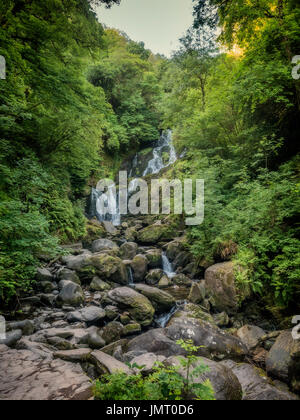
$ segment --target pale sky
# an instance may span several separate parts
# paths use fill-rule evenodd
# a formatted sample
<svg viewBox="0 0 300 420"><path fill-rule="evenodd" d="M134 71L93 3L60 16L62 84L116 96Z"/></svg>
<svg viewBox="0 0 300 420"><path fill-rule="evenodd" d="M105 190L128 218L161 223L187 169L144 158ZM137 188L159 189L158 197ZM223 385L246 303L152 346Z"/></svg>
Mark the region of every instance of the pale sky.
<svg viewBox="0 0 300 420"><path fill-rule="evenodd" d="M120 6L114 5L111 9L107 9L103 6L96 8L99 21L111 27L124 31L133 41L144 41L146 48L151 49L153 53L158 53L163 54L169 57L172 51L176 49L179 45L178 40L186 31L191 25L193 21L192 12L192 0L121 0Z"/></svg>

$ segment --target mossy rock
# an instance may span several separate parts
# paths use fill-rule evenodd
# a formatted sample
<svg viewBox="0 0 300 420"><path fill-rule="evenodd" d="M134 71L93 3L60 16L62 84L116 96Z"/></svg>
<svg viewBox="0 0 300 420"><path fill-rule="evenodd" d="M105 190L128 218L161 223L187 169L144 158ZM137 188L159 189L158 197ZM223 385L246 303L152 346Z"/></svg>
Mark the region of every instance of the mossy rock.
<svg viewBox="0 0 300 420"><path fill-rule="evenodd" d="M163 225L155 224L157 225L153 225L149 226L142 230L138 232L137 237L138 242L139 242L143 244L156 244L160 241L166 241L171 240L176 237L176 236L178 232L176 228L176 227L169 225Z"/></svg>
<svg viewBox="0 0 300 420"><path fill-rule="evenodd" d="M95 255L89 258L89 263L95 270L95 274L99 276L102 279L117 283L117 284L126 285L128 284L128 272L126 266L120 258L111 256L106 254L98 254L100 255Z"/></svg>

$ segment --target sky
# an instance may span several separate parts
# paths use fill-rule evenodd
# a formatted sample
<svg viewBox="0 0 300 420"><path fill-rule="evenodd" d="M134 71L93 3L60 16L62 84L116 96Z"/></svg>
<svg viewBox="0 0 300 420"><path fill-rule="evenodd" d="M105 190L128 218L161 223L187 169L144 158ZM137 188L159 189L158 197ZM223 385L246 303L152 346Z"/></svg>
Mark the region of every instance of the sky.
<svg viewBox="0 0 300 420"><path fill-rule="evenodd" d="M114 5L111 9L107 9L103 6L97 7L96 11L100 22L108 26L124 31L133 41L144 41L146 48L151 49L153 53L160 53L170 58L172 51L176 50L179 44L178 40L186 31L191 25L193 21L192 12L192 0L121 0L120 6Z"/></svg>

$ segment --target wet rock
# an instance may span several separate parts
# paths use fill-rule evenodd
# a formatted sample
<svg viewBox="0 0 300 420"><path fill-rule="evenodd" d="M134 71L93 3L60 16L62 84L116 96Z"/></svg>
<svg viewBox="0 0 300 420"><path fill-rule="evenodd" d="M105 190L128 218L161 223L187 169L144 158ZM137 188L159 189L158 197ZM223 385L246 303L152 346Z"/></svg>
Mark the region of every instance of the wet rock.
<svg viewBox="0 0 300 420"><path fill-rule="evenodd" d="M102 323L106 315L106 313L104 309L94 306L89 306L77 311L72 312L67 315L67 321L71 323L80 322L84 322L89 326L94 325L98 325Z"/></svg>
<svg viewBox="0 0 300 420"><path fill-rule="evenodd" d="M135 256L131 263L131 267L133 271L134 280L137 282L142 282L145 278L148 268L148 262L147 258L143 255L139 254L140 255Z"/></svg>
<svg viewBox="0 0 300 420"><path fill-rule="evenodd" d="M56 359L60 359L69 362L76 363L88 361L93 350L89 349L76 349L74 350L66 351L62 351L54 353L54 358Z"/></svg>
<svg viewBox="0 0 300 420"><path fill-rule="evenodd" d="M234 373L227 367L206 358L202 358L193 364L191 370L196 369L203 365L210 369L199 377L195 377L192 379L192 383L203 384L206 380L210 380L211 384L213 388L216 400L227 401L235 401L242 400L242 388L240 383L238 379ZM181 366L177 357L172 357L167 359L164 363L165 365L170 366L176 367ZM179 372L184 378L186 373L181 367Z"/></svg>
<svg viewBox="0 0 300 420"><path fill-rule="evenodd" d="M265 331L260 328L256 326L250 325L245 325L245 326L239 329L237 333L237 335L245 344L249 350L252 350L256 348L259 344L261 338L265 336Z"/></svg>
<svg viewBox="0 0 300 420"><path fill-rule="evenodd" d="M105 250L118 249L118 248L117 244L112 241L108 239L98 239L92 243L92 252L95 253Z"/></svg>
<svg viewBox="0 0 300 420"><path fill-rule="evenodd" d="M136 256L138 249L138 245L134 242L125 242L120 248L120 257L124 260L131 260Z"/></svg>
<svg viewBox="0 0 300 420"><path fill-rule="evenodd" d="M89 262L95 269L96 274L102 279L114 282L118 284L124 285L128 285L128 273L127 269L125 265L120 258L111 256L104 254L95 255L90 258Z"/></svg>
<svg viewBox="0 0 300 420"><path fill-rule="evenodd" d="M201 283L195 283L195 281L192 285L190 293L188 299L191 302L195 304L201 303L205 299L206 293L205 286L203 282Z"/></svg>
<svg viewBox="0 0 300 420"><path fill-rule="evenodd" d="M6 338L4 339L0 339L0 345L4 345L10 347L12 347L16 345L18 341L22 338L23 332L22 334L22 330L15 330L6 333Z"/></svg>
<svg viewBox="0 0 300 420"><path fill-rule="evenodd" d="M95 351L93 352L92 352L90 357L92 362L96 365L97 370L100 375L105 374L110 374L118 372L123 372L128 374L128 375L132 374L132 372L127 365L117 360L111 356L101 351Z"/></svg>
<svg viewBox="0 0 300 420"><path fill-rule="evenodd" d="M281 333L274 344L269 353L266 360L266 366L268 375L269 375L291 385L292 389L298 392L300 391L300 340L294 340L291 331L288 330Z"/></svg>
<svg viewBox="0 0 300 420"><path fill-rule="evenodd" d="M124 329L123 325L119 322L114 321L109 323L101 330L101 335L107 345L114 342L118 340L120 340L121 336L123 335Z"/></svg>
<svg viewBox="0 0 300 420"><path fill-rule="evenodd" d="M213 316L207 311L199 305L194 304L190 303L188 303L183 306L181 310L177 312L175 316L178 317L186 317L193 318L208 322L212 325L216 326Z"/></svg>
<svg viewBox="0 0 300 420"><path fill-rule="evenodd" d="M242 387L243 393L243 400L265 400L263 401L272 400L294 400L298 398L288 392L284 392L272 385L268 378L266 376L263 371L248 364L238 364L232 361L226 361L221 363L222 365L227 367L231 369L238 379Z"/></svg>
<svg viewBox="0 0 300 420"><path fill-rule="evenodd" d="M158 249L151 249L146 252L146 257L148 261L148 265L150 269L157 269L162 268L162 251Z"/></svg>
<svg viewBox="0 0 300 420"><path fill-rule="evenodd" d="M107 283L102 280L98 277L94 277L90 285L90 289L93 291L99 291L103 292L111 289L111 286Z"/></svg>
<svg viewBox="0 0 300 420"><path fill-rule="evenodd" d="M113 290L108 293L109 298L113 300L121 308L119 309L124 309L129 312L130 316L136 321L143 326L147 326L151 325L155 311L150 301L146 297L132 289L125 287L119 288Z"/></svg>
<svg viewBox="0 0 300 420"><path fill-rule="evenodd" d="M0 394L2 400L89 400L92 396L92 386L88 377L84 374L80 365L66 362L62 360L44 360L37 355L30 351L22 350L23 351L9 350L10 351L0 352Z"/></svg>
<svg viewBox="0 0 300 420"><path fill-rule="evenodd" d="M153 285L157 285L164 275L164 274L163 270L159 269L152 269L154 270L150 270L146 277L145 281L148 285L152 286Z"/></svg>
<svg viewBox="0 0 300 420"><path fill-rule="evenodd" d="M199 355L212 359L221 360L226 359L243 360L248 353L246 346L237 338L225 333L225 332L207 322L194 318L189 318L189 314L182 312L183 313L178 312L170 322L166 332L167 337L175 341L182 339L192 339L196 346L204 346L199 349Z"/></svg>
<svg viewBox="0 0 300 420"><path fill-rule="evenodd" d="M38 281L45 281L52 282L54 279L53 275L52 275L48 269L44 268L39 268L38 267L36 276Z"/></svg>
<svg viewBox="0 0 300 420"><path fill-rule="evenodd" d="M154 287L152 287L142 284L137 284L135 287L135 291L139 292L148 298L152 304L158 314L161 314L169 311L175 306L176 302L174 298L166 292Z"/></svg>
<svg viewBox="0 0 300 420"><path fill-rule="evenodd" d="M77 307L83 304L85 299L84 294L82 288L78 285L70 281L65 281L65 282L57 298L57 303L62 306L66 304L75 307Z"/></svg>
<svg viewBox="0 0 300 420"><path fill-rule="evenodd" d="M237 285L235 279L234 264L231 262L226 262L211 266L206 270L205 275L206 287L208 292L212 298L211 302L212 302L216 310L221 312L224 311L231 315L232 314L236 313L239 308L241 302L251 295L249 287L244 286L242 291Z"/></svg>

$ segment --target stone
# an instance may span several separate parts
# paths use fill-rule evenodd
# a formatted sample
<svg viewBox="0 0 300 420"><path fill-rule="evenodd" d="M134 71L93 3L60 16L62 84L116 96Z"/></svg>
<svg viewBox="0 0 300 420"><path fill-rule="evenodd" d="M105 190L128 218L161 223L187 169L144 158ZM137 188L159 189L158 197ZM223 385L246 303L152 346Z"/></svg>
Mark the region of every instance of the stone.
<svg viewBox="0 0 300 420"><path fill-rule="evenodd" d="M103 225L107 233L108 233L113 236L117 235L118 231L116 227L114 226L112 222L105 221L101 223L103 224Z"/></svg>
<svg viewBox="0 0 300 420"><path fill-rule="evenodd" d="M51 293L55 290L57 289L57 284L53 282L47 281L39 281L41 282L37 283L37 289L43 293L47 293L45 294Z"/></svg>
<svg viewBox="0 0 300 420"><path fill-rule="evenodd" d="M180 240L175 240L167 244L166 249L166 253L169 260L174 261L177 255L184 250L184 238Z"/></svg>
<svg viewBox="0 0 300 420"><path fill-rule="evenodd" d="M69 305L75 307L77 307L83 304L85 299L84 294L82 288L78 285L70 281L65 281L65 282L57 298L57 303L62 306L63 305Z"/></svg>
<svg viewBox="0 0 300 420"><path fill-rule="evenodd" d="M133 227L131 227L127 229L126 230L124 234L126 240L129 241L133 241L131 242L135 241L137 236L137 232L135 228Z"/></svg>
<svg viewBox="0 0 300 420"><path fill-rule="evenodd" d="M90 356L91 360L96 366L97 370L100 375L107 374L112 374L118 372L123 372L129 375L133 373L132 372L130 368L125 364L121 362L109 355L101 351L93 351Z"/></svg>
<svg viewBox="0 0 300 420"><path fill-rule="evenodd" d="M162 260L162 251L158 249L151 249L146 252L146 257L148 261L148 267L151 269L157 269L162 268L163 261Z"/></svg>
<svg viewBox="0 0 300 420"><path fill-rule="evenodd" d="M172 279L172 283L178 286L189 287L191 287L193 283L191 279L190 279L186 276L183 274L176 274Z"/></svg>
<svg viewBox="0 0 300 420"><path fill-rule="evenodd" d="M4 345L10 347L11 347L15 346L20 339L21 339L23 334L22 331L22 330L17 329L19 330L14 330L6 333L6 338L4 339L0 339L0 345Z"/></svg>
<svg viewBox="0 0 300 420"><path fill-rule="evenodd" d="M208 371L197 377L192 378L192 383L201 384L208 380L209 380L213 388L214 392L215 399L218 401L237 401L242 400L242 388L240 383L238 379L234 373L227 367L206 358L202 358L193 364L191 370L196 369L203 365L207 367ZM173 356L165 360L164 364L167 366L179 367L180 365L178 358ZM186 374L184 368L179 368L179 374L185 377Z"/></svg>
<svg viewBox="0 0 300 420"><path fill-rule="evenodd" d="M130 315L133 319L143 326L147 326L151 325L155 311L150 301L146 297L132 289L125 287L121 288L117 288L113 290L108 293L108 297L116 303L120 309L125 309Z"/></svg>
<svg viewBox="0 0 300 420"><path fill-rule="evenodd" d="M173 227L167 224L165 225L154 224L147 227L141 230L137 233L137 241L142 244L148 245L154 245L158 243L160 241L165 241L170 240L174 237L176 236L176 228Z"/></svg>
<svg viewBox="0 0 300 420"><path fill-rule="evenodd" d="M71 312L67 315L67 321L71 323L80 322L84 322L89 326L94 325L98 325L102 324L105 317L106 317L106 313L105 310L96 306L89 306L77 311Z"/></svg>
<svg viewBox="0 0 300 420"><path fill-rule="evenodd" d="M166 356L157 355L153 353L146 353L136 357L131 361L131 365L135 364L140 367L144 367L141 369L134 368L136 369L134 369L136 373L141 372L145 373L146 374L151 374L153 371L153 366L154 368L157 363L162 363L166 360Z"/></svg>
<svg viewBox="0 0 300 420"><path fill-rule="evenodd" d="M106 313L106 317L110 320L114 320L118 317L119 313L119 311L117 307L116 306L108 305L105 309Z"/></svg>
<svg viewBox="0 0 300 420"><path fill-rule="evenodd" d="M7 331L18 330L22 330L22 334L26 336L29 336L35 333L35 327L33 322L29 320L23 320L25 321L11 322L6 323L6 329Z"/></svg>
<svg viewBox="0 0 300 420"><path fill-rule="evenodd" d="M131 260L136 256L138 249L138 245L134 242L125 242L120 248L120 257L124 260Z"/></svg>
<svg viewBox="0 0 300 420"><path fill-rule="evenodd" d="M150 270L146 277L145 281L149 286L157 285L164 275L164 274L163 270L159 269L154 269Z"/></svg>
<svg viewBox="0 0 300 420"><path fill-rule="evenodd" d="M63 268L59 273L58 276L59 280L66 280L70 281L79 285L81 285L81 282L78 276L75 271L71 270L67 268Z"/></svg>
<svg viewBox="0 0 300 420"><path fill-rule="evenodd" d="M48 269L44 268L39 268L38 267L36 276L38 281L47 281L52 282L54 279L53 275L52 275Z"/></svg>
<svg viewBox="0 0 300 420"><path fill-rule="evenodd" d="M175 306L176 302L174 298L168 293L157 288L148 286L143 284L135 284L135 290L140 293L147 297L150 301L158 314L165 313L169 311Z"/></svg>
<svg viewBox="0 0 300 420"><path fill-rule="evenodd" d="M215 322L218 327L227 327L230 323L230 319L227 313L226 312L222 312L222 313L217 314L213 316Z"/></svg>
<svg viewBox="0 0 300 420"><path fill-rule="evenodd" d="M293 340L292 331L288 330L282 332L271 349L266 360L266 365L267 373L271 376L291 385L292 389L298 392L300 391L300 340Z"/></svg>
<svg viewBox="0 0 300 420"><path fill-rule="evenodd" d="M137 282L141 282L144 281L148 268L148 261L146 257L143 255L139 254L134 257L134 258L131 263L131 267L133 271L134 280Z"/></svg>
<svg viewBox="0 0 300 420"><path fill-rule="evenodd" d="M111 286L107 283L102 280L98 277L94 277L90 285L90 289L93 291L99 291L103 292L111 289Z"/></svg>
<svg viewBox="0 0 300 420"><path fill-rule="evenodd" d="M260 341L261 338L265 336L265 334L266 334L264 330L256 326L250 325L245 325L237 331L237 335L245 344L249 350L253 350L259 345Z"/></svg>
<svg viewBox="0 0 300 420"><path fill-rule="evenodd" d="M130 323L126 325L125 325L123 329L123 335L125 336L137 334L141 332L142 330L141 325L137 323Z"/></svg>
<svg viewBox="0 0 300 420"><path fill-rule="evenodd" d="M93 329L89 334L87 339L87 343L91 349L101 349L107 344L101 335L101 334L100 330L96 329Z"/></svg>
<svg viewBox="0 0 300 420"><path fill-rule="evenodd" d="M93 253L97 253L104 250L118 249L118 248L117 244L112 241L108 239L97 239L99 240L95 240L92 244L92 251Z"/></svg>
<svg viewBox="0 0 300 420"><path fill-rule="evenodd" d="M191 303L197 304L202 303L205 298L205 285L202 283L195 283L195 281L192 285L188 299Z"/></svg>
<svg viewBox="0 0 300 420"><path fill-rule="evenodd" d="M74 350L57 352L53 355L55 359L60 359L69 362L76 363L88 361L93 350L89 349L76 349Z"/></svg>
<svg viewBox="0 0 300 420"><path fill-rule="evenodd" d="M205 280L207 291L212 298L211 302L213 303L216 310L221 312L225 311L230 315L235 314L238 310L242 302L251 295L249 286L245 286L242 288L238 286L235 280L235 268L233 262L227 262L223 263L217 264L208 268L205 273Z"/></svg>
<svg viewBox="0 0 300 420"><path fill-rule="evenodd" d="M128 339L122 339L110 344L109 344L101 349L101 351L112 356L119 346L120 347L122 348L122 352L127 351L127 349Z"/></svg>
<svg viewBox="0 0 300 420"><path fill-rule="evenodd" d="M166 275L162 277L159 282L157 286L158 286L158 288L162 289L166 289L172 285L172 283L170 279L169 279Z"/></svg>
<svg viewBox="0 0 300 420"><path fill-rule="evenodd" d="M72 350L74 347L70 342L65 339L58 337L49 337L47 340L50 345L55 347L56 349L64 351L67 350Z"/></svg>
<svg viewBox="0 0 300 420"><path fill-rule="evenodd" d="M177 312L176 316L179 317L185 317L193 318L208 322L210 324L216 326L213 316L207 311L199 305L194 304L190 303L186 303L181 310Z"/></svg>
<svg viewBox="0 0 300 420"><path fill-rule="evenodd" d="M77 272L82 270L87 264L88 258L92 255L90 251L86 251L82 254L77 256L70 256L62 257L62 262L67 265L67 269L74 271L74 270Z"/></svg>
<svg viewBox="0 0 300 420"><path fill-rule="evenodd" d="M50 360L44 359L30 351L24 350L19 351L13 350L0 352L0 390L1 400L11 400L11 401L24 400L88 400L92 398L92 385L89 379L84 373L79 364L75 364L59 360Z"/></svg>
<svg viewBox="0 0 300 420"><path fill-rule="evenodd" d="M131 361L135 357L145 353L152 353L163 356L168 357L175 355L184 355L185 351L173 340L172 340L166 336L166 331L163 329L153 329L143 334L138 336L132 340L128 343L127 352L126 352L128 357L130 355L127 360Z"/></svg>
<svg viewBox="0 0 300 420"><path fill-rule="evenodd" d="M128 277L128 273L127 268L120 258L104 254L101 254L92 256L89 260L89 262L95 269L95 273L102 279L108 281L114 282L121 285L127 285L129 280Z"/></svg>
<svg viewBox="0 0 300 420"><path fill-rule="evenodd" d="M195 346L204 346L199 349L199 355L214 360L233 359L238 361L243 360L248 354L248 348L238 339L228 334L211 324L200 319L193 318L192 319L188 313L178 312L171 320L167 329L166 332L167 337L175 341L182 339L185 340L193 339Z"/></svg>
<svg viewBox="0 0 300 420"><path fill-rule="evenodd" d="M249 401L252 400L274 401L275 400L297 400L298 398L292 394L288 392L284 392L272 385L271 381L268 379L263 371L251 365L243 363L244 364L238 364L232 361L228 360L221 363L222 365L227 367L231 369L238 379L242 387L243 395L243 400Z"/></svg>
<svg viewBox="0 0 300 420"><path fill-rule="evenodd" d="M102 329L101 334L101 335L104 340L106 344L109 344L116 341L120 339L123 334L124 330L124 328L122 324L118 322L114 321L109 323Z"/></svg>

